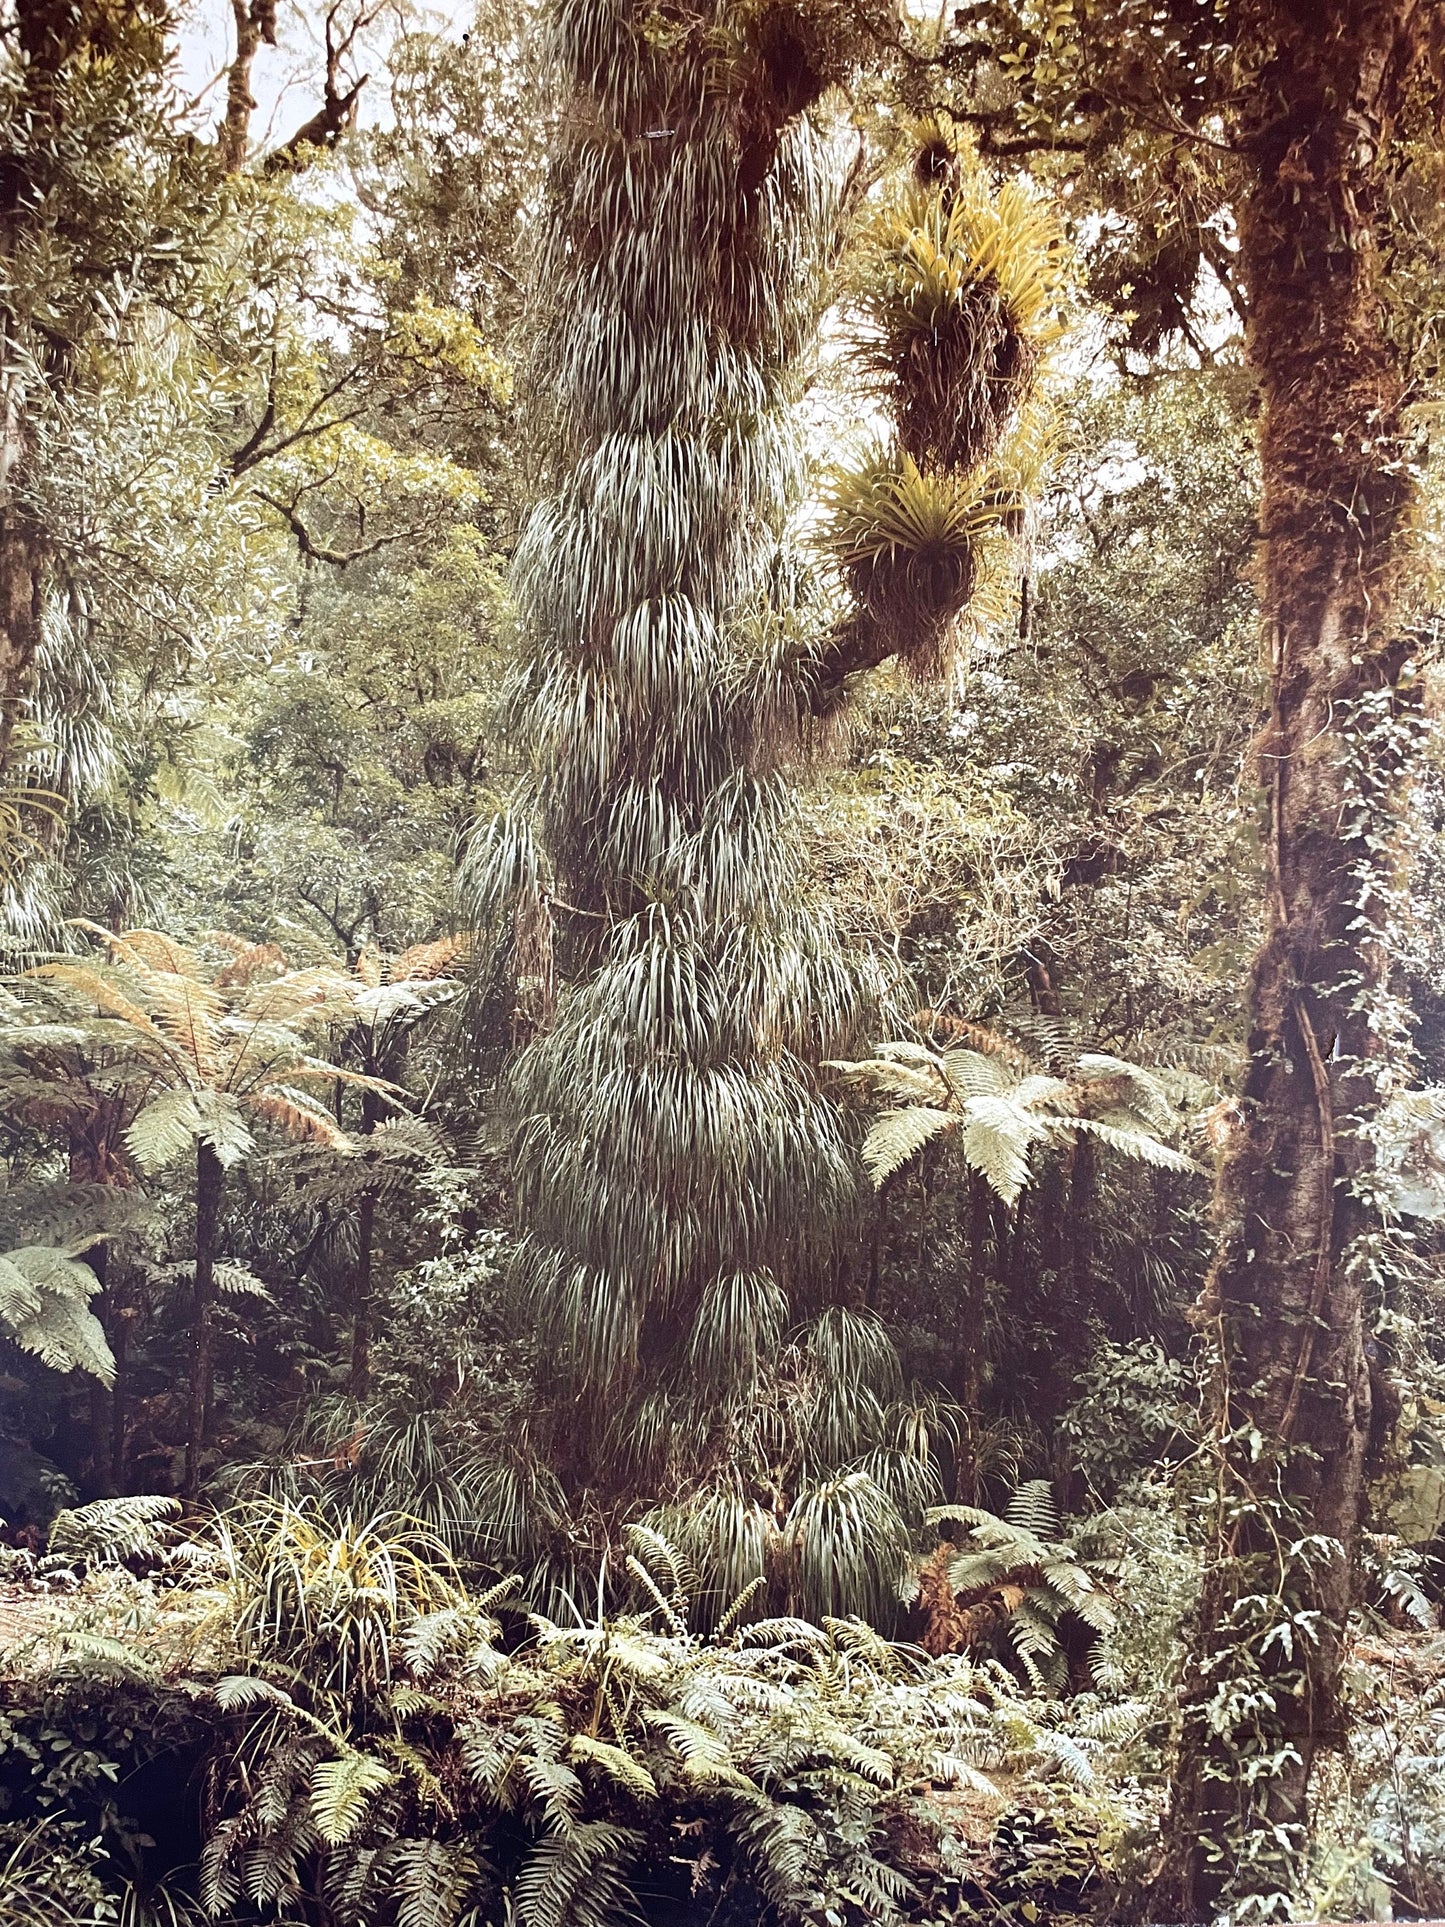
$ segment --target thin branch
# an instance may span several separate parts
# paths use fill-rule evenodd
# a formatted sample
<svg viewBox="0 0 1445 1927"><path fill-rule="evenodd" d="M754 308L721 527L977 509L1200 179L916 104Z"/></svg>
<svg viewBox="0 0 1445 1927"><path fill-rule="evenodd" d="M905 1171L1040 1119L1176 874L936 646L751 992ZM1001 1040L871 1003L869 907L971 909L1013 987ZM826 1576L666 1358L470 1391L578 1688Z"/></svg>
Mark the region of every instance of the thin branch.
<svg viewBox="0 0 1445 1927"><path fill-rule="evenodd" d="M316 438L332 429L358 419L367 411L365 402L318 421L317 417L322 409L365 371L358 365L348 370L308 409L297 427L264 447L264 430L275 423L274 403L269 401L258 429L231 459L230 467L233 478L305 440Z"/></svg>
<svg viewBox="0 0 1445 1927"><path fill-rule="evenodd" d="M300 553L308 560L323 562L342 569L377 552L395 542L414 538L425 533L424 525L405 528L380 536L351 550L338 550L318 542L312 535L299 513L296 501L290 504L262 489L256 488L251 492L282 516L295 536Z"/></svg>
<svg viewBox="0 0 1445 1927"><path fill-rule="evenodd" d="M324 20L326 64L322 108L265 159L264 172L281 172L298 164L307 148L332 149L355 121L359 95L371 76L364 74L344 88L341 83L341 67L359 35L384 11L381 3L368 8L360 5L346 33L338 41L334 35L343 0L334 0Z"/></svg>
<svg viewBox="0 0 1445 1927"><path fill-rule="evenodd" d="M1198 228L1201 252L1223 288L1241 324L1248 325L1248 307L1242 292L1238 286L1234 272L1235 257L1224 246L1219 236L1202 224Z"/></svg>

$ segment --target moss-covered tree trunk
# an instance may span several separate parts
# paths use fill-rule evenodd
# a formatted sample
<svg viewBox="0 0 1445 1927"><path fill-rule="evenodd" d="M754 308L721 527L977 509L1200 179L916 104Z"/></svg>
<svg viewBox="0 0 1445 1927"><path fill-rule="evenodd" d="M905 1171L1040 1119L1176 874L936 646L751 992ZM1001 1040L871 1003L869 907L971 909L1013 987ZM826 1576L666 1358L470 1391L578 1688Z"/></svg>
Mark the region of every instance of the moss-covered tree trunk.
<svg viewBox="0 0 1445 1927"><path fill-rule="evenodd" d="M1171 1917L1204 1917L1227 1894L1284 1892L1296 1877L1315 1757L1342 1742L1341 1670L1373 1425L1365 1340L1371 1288L1366 1207L1355 1187L1368 1155L1357 1126L1376 1106L1381 1046L1374 1022L1389 966L1382 935L1398 732L1391 723L1408 699L1409 652L1394 619L1410 490L1404 468L1404 382L1382 304L1379 223L1402 94L1417 71L1425 10L1407 0L1258 7L1261 46L1273 49L1240 120L1249 177L1240 212L1240 264L1250 303L1248 350L1262 396L1262 604L1271 671L1270 715L1257 749L1267 800L1267 933L1252 972L1247 1086L1220 1178L1221 1247L1200 1314L1217 1341L1218 1505L1185 1701L1165 1886Z"/></svg>

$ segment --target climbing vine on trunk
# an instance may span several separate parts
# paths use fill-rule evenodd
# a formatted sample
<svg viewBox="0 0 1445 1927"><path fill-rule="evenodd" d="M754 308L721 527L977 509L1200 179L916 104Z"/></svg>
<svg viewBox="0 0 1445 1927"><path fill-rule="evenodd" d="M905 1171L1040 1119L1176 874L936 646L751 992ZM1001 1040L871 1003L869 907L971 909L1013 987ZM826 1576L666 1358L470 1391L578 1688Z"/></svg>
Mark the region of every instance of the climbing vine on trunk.
<svg viewBox="0 0 1445 1927"><path fill-rule="evenodd" d="M1248 1078L1218 1187L1224 1239L1199 1314L1218 1342L1214 1401L1219 1487L1174 1792L1174 1897L1191 1917L1240 1885L1267 1910L1298 1884L1307 1838L1307 1797L1316 1756L1345 1744L1342 1661L1374 1437L1388 1419L1391 1394L1366 1357L1382 1239L1369 1198L1370 1126L1389 1067L1385 1006L1398 799L1417 731L1418 641L1400 604L1412 494L1406 372L1386 321L1381 266L1383 203L1411 93L1424 79L1426 9L1397 0L1376 6L1259 6L1253 24L1265 59L1237 125L1248 178L1239 206L1241 278L1249 305L1248 354L1262 393L1262 610L1270 662L1270 711L1257 751L1266 791L1267 932L1251 977Z"/></svg>

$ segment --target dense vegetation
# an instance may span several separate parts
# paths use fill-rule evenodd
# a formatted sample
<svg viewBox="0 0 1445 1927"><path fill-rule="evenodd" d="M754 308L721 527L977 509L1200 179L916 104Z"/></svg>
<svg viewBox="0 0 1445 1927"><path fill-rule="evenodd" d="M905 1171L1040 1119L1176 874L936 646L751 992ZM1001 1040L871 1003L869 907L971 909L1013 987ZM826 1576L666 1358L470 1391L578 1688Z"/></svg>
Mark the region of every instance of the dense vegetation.
<svg viewBox="0 0 1445 1927"><path fill-rule="evenodd" d="M233 0L225 72L201 93L165 0L14 0L0 68L0 1922L412 1927L1418 1917L1445 1910L1445 1250L1445 892L1438 675L1442 47L1430 4L1013 0L939 9L861 0L480 0L466 18L338 5L288 22L268 0ZM300 24L316 109L268 131L252 97Z"/></svg>

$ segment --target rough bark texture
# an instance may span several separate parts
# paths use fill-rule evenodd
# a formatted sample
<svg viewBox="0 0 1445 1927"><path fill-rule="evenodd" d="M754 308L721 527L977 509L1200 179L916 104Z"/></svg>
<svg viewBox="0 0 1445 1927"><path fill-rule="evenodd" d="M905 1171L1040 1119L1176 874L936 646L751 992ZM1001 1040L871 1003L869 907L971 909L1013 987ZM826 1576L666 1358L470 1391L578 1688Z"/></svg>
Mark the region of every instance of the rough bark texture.
<svg viewBox="0 0 1445 1927"><path fill-rule="evenodd" d="M43 546L25 514L14 500L11 478L12 462L18 467L23 455L23 433L17 413L13 426L7 422L4 474L0 474L0 783L4 780L10 763L15 729L22 717L30 695L34 664L40 640L44 558Z"/></svg>
<svg viewBox="0 0 1445 1927"><path fill-rule="evenodd" d="M90 1497L113 1497L117 1490L117 1472L113 1457L114 1421L114 1392L98 1379L91 1379L88 1386L88 1396L91 1438L88 1477ZM109 1300L108 1281L109 1253L103 1241L89 1251L86 1259L101 1288L91 1306L109 1337L113 1322Z"/></svg>
<svg viewBox="0 0 1445 1927"><path fill-rule="evenodd" d="M1223 1894L1287 1885L1317 1754L1342 1742L1342 1644L1366 1489L1372 1402L1365 1343L1368 1279L1353 1246L1367 1219L1351 1188L1366 1153L1353 1124L1373 1106L1378 1043L1368 1017L1389 965L1374 923L1382 905L1363 875L1362 810L1376 839L1389 833L1391 750L1351 747L1347 733L1370 699L1400 705L1406 649L1391 622L1409 491L1401 472L1404 380L1384 324L1377 232L1393 134L1405 92L1420 79L1426 8L1412 0L1269 0L1252 10L1268 57L1238 123L1249 179L1240 213L1241 267L1249 298L1248 353L1262 392L1262 607L1271 657L1271 714L1258 751L1268 798L1268 929L1252 973L1248 1075L1240 1119L1220 1177L1221 1249L1199 1313L1220 1340L1216 1416L1220 1453L1218 1536L1207 1569L1173 1798L1173 1863L1156 1902L1177 1919L1209 1915ZM1316 1614L1314 1640L1268 1635L1288 1614ZM1263 1692L1246 1710L1228 1696L1243 1680ZM1243 1772L1249 1760L1270 1762L1257 1790ZM1311 1552L1297 1549L1305 1534L1323 1535ZM1272 1827L1279 1853L1260 1850Z"/></svg>
<svg viewBox="0 0 1445 1927"><path fill-rule="evenodd" d="M15 728L26 707L40 634L45 549L21 502L29 438L26 430L24 369L29 343L22 319L7 307L0 310L7 368L0 433L0 783L8 770ZM56 73L73 50L73 10L21 0L16 15L16 44L24 62L24 103L37 126L53 114ZM25 157L13 153L0 156L0 259L12 254L36 190Z"/></svg>
<svg viewBox="0 0 1445 1927"><path fill-rule="evenodd" d="M231 0L236 34L236 53L227 76L226 112L218 135L218 155L225 170L230 173L239 172L245 165L249 143L251 118L256 106L250 87L254 59L262 44L276 45L275 0Z"/></svg>
<svg viewBox="0 0 1445 1927"><path fill-rule="evenodd" d="M88 1497L115 1496L123 1462L118 1455L118 1444L123 1441L124 1348L117 1335L123 1328L118 1309L109 1242L103 1239L85 1252L85 1259L100 1286L91 1308L100 1321L115 1360L115 1378L110 1388L93 1379L88 1386L91 1438ZM72 1185L124 1183L125 1172L117 1153L124 1110L113 1098L71 1118L67 1164Z"/></svg>
<svg viewBox="0 0 1445 1927"><path fill-rule="evenodd" d="M205 1446L211 1377L216 1244L224 1177L223 1166L209 1143L201 1142L197 1148L197 1202L195 1264L191 1342L191 1376L188 1399L188 1425L184 1482L185 1497L193 1500L199 1492L201 1457Z"/></svg>

